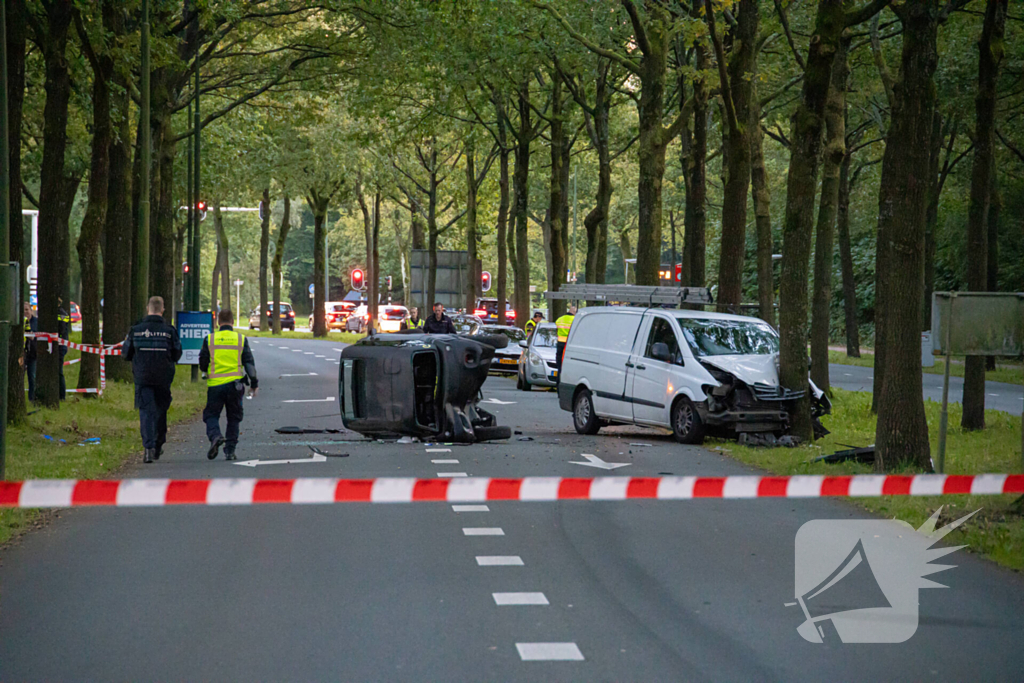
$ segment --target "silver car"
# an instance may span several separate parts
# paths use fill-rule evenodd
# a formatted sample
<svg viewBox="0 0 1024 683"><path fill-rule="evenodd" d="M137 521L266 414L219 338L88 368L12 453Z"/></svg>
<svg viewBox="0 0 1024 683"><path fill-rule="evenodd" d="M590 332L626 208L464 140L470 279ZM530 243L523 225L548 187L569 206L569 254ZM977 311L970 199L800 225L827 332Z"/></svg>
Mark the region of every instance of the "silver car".
<svg viewBox="0 0 1024 683"><path fill-rule="evenodd" d="M538 325L534 331L527 340L520 341L519 345L523 350L518 363L517 389L528 391L534 386L553 387L557 386L557 364L556 360L557 342L557 329L555 323L545 322Z"/></svg>

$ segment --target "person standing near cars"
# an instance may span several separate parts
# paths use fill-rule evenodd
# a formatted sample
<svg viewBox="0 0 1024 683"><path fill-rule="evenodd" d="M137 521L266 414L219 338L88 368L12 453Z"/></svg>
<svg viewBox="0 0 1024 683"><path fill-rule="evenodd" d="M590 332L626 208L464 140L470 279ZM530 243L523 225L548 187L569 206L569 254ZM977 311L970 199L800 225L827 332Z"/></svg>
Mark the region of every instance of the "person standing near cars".
<svg viewBox="0 0 1024 683"><path fill-rule="evenodd" d="M28 302L23 305L25 341L24 346L23 365L26 374L28 387L28 396L30 403L35 401L37 355L37 344L35 338L28 336L38 331L38 320Z"/></svg>
<svg viewBox="0 0 1024 683"><path fill-rule="evenodd" d="M63 308L63 298L58 298L59 309L58 310L58 336L63 339L70 340L71 322L71 318L67 311ZM59 397L62 401L66 399L66 384L64 372L64 358L68 352L68 347L64 345L59 345L59 353L61 361L60 365L59 386Z"/></svg>
<svg viewBox="0 0 1024 683"><path fill-rule="evenodd" d="M556 362L559 373L559 381L561 377L561 370L562 360L569 333L577 308L575 304L570 304L568 312L555 321L557 330L557 339Z"/></svg>
<svg viewBox="0 0 1024 683"><path fill-rule="evenodd" d="M456 334L452 320L444 314L444 307L441 303L437 302L433 304L433 314L423 323L423 331L428 334Z"/></svg>
<svg viewBox="0 0 1024 683"><path fill-rule="evenodd" d="M544 318L543 314L539 311L535 311L531 320L527 321L525 328L525 332L527 336L531 335L536 328L536 327Z"/></svg>
<svg viewBox="0 0 1024 683"><path fill-rule="evenodd" d="M258 380L253 356L246 338L231 327L234 321L233 312L226 308L219 311L217 318L219 330L205 338L199 357L199 367L207 376L207 402L203 412L203 418L211 445L207 454L209 460L215 459L223 445L226 460L236 460L235 452L239 435L239 425L243 418L243 401L246 383L250 384L251 396L258 394ZM225 410L227 414L226 438L220 431L220 413Z"/></svg>
<svg viewBox="0 0 1024 683"><path fill-rule="evenodd" d="M132 327L122 347L123 360L132 364L135 387L135 406L139 410L140 430L144 448L144 463L152 463L162 455L162 447L166 441L167 423L167 412L172 402L171 386L175 375L176 364L184 352L176 328L166 323L163 317L165 301L157 295L148 299L147 314L139 323Z"/></svg>
<svg viewBox="0 0 1024 683"><path fill-rule="evenodd" d="M404 320L401 324L400 329L404 331L407 330L412 330L421 329L424 323L419 316L419 312L417 306L410 309L410 315L408 319Z"/></svg>

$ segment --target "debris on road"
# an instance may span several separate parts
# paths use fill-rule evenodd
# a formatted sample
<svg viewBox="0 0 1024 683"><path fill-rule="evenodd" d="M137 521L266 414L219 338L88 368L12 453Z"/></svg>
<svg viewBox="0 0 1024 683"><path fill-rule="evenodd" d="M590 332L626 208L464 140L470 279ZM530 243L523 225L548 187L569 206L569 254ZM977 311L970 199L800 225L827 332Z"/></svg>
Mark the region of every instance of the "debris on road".
<svg viewBox="0 0 1024 683"><path fill-rule="evenodd" d="M830 464L835 464L843 462L852 461L862 463L873 463L875 460L875 448L874 444L864 447L853 447L846 444L841 444L849 446L848 450L838 451L832 454L819 457L812 460L809 462L824 462Z"/></svg>
<svg viewBox="0 0 1024 683"><path fill-rule="evenodd" d="M333 453L322 450L313 446L308 446L311 451L315 454L328 457L349 457L349 453Z"/></svg>

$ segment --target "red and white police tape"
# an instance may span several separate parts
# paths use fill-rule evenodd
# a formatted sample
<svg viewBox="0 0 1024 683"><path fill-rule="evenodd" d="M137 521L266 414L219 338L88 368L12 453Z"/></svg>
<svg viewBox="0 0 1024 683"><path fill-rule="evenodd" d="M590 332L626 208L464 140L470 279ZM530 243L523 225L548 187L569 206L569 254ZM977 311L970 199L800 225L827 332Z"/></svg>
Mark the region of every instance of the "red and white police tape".
<svg viewBox="0 0 1024 683"><path fill-rule="evenodd" d="M72 342L62 338L56 334L44 332L27 332L24 337L47 341L52 349L52 344L56 342L71 349L100 356L99 361L100 384L99 388L88 388L66 389L66 393L93 393L102 394L106 386L105 373L105 356L120 355L123 342L109 346L94 346ZM78 362L82 359L75 359L63 362L65 366Z"/></svg>
<svg viewBox="0 0 1024 683"><path fill-rule="evenodd" d="M424 479L406 478L350 479L322 478L275 479L229 478L202 480L143 479L113 480L32 480L20 482L0 482L0 507L23 508L58 508L92 506L242 505L265 503L302 504L326 504L348 502L377 503L523 501L656 499L675 500L701 498L722 499L908 496L928 496L958 494L991 495L1024 493L1024 475L991 474L973 475L762 476L698 477L693 476L568 478L557 477Z"/></svg>

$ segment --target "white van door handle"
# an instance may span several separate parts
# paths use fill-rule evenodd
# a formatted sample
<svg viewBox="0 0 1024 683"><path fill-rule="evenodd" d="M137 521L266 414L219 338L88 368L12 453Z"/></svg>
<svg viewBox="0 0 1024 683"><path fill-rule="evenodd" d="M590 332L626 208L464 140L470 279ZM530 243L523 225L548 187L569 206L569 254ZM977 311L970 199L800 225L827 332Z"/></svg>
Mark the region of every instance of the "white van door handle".
<svg viewBox="0 0 1024 683"><path fill-rule="evenodd" d="M642 364L636 364L635 367L635 369L640 370L645 370L646 368L646 366Z"/></svg>

